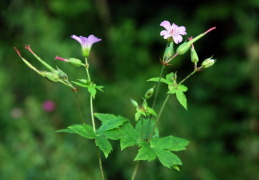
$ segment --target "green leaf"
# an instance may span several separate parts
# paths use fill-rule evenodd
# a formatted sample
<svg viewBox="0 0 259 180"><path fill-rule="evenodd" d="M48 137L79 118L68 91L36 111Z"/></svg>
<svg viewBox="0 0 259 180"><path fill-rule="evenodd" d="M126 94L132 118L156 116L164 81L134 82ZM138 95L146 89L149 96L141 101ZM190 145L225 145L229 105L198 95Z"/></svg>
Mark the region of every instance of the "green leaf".
<svg viewBox="0 0 259 180"><path fill-rule="evenodd" d="M175 165L182 165L182 163L178 156L171 152L167 150L157 149L159 148L154 148L154 151L158 158L161 163L166 167L171 168L175 168Z"/></svg>
<svg viewBox="0 0 259 180"><path fill-rule="evenodd" d="M110 143L105 137L101 136L97 136L95 141L96 145L97 146L101 149L99 150L102 150L106 158L107 158L109 154L112 150L112 147Z"/></svg>
<svg viewBox="0 0 259 180"><path fill-rule="evenodd" d="M91 126L84 124L80 125L82 124L76 124L78 125L74 125L67 127L72 130L76 133L86 138L91 139L95 139L96 135Z"/></svg>
<svg viewBox="0 0 259 180"><path fill-rule="evenodd" d="M142 133L142 122L140 121L138 121L135 128L137 136L138 136L138 137L139 142L142 138L143 139L146 139L146 135L148 131L148 133L147 137L148 139L150 135L153 128L155 124L155 121L153 120L151 120L151 122L149 126L149 129L148 127L149 119L143 119L143 133ZM159 137L159 132L157 128L155 128L155 130L153 134L153 135L152 139L153 138ZM143 134L143 135L143 137L141 138L141 134Z"/></svg>
<svg viewBox="0 0 259 180"><path fill-rule="evenodd" d="M186 147L189 143L189 141L183 138L175 137L171 136L172 146L168 149L171 151L177 151L186 150Z"/></svg>
<svg viewBox="0 0 259 180"><path fill-rule="evenodd" d="M183 92L179 89L176 91L176 95L177 99L183 107L187 110L187 101L186 97Z"/></svg>
<svg viewBox="0 0 259 180"><path fill-rule="evenodd" d="M102 92L104 91L102 89L105 87L103 86L96 86L96 90L97 89Z"/></svg>
<svg viewBox="0 0 259 180"><path fill-rule="evenodd" d="M150 144L152 148L157 148L166 150L175 151L179 151L187 149L184 147L187 146L189 143L189 141L185 139L172 136L166 136L168 137L156 138L151 139Z"/></svg>
<svg viewBox="0 0 259 180"><path fill-rule="evenodd" d="M173 72L170 73L166 75L166 80L170 82L171 85L173 83L173 79L171 78L175 75L174 74Z"/></svg>
<svg viewBox="0 0 259 180"><path fill-rule="evenodd" d="M115 140L119 140L121 137L121 129L119 128L115 128L117 129L114 129L106 131L102 131L98 132L99 134L104 136L108 139Z"/></svg>
<svg viewBox="0 0 259 180"><path fill-rule="evenodd" d="M182 91L183 92L185 92L189 89L187 87L181 84L179 86L178 84L178 89Z"/></svg>
<svg viewBox="0 0 259 180"><path fill-rule="evenodd" d="M138 144L142 147L138 150L138 153L134 160L134 161L139 160L146 160L151 161L155 159L156 159L156 155L154 151L149 145L147 142L143 141L142 141Z"/></svg>
<svg viewBox="0 0 259 180"><path fill-rule="evenodd" d="M162 79L161 77L160 82L167 84L172 84L172 81L169 81L163 78ZM155 78L148 79L147 81L159 82L159 77L155 77Z"/></svg>
<svg viewBox="0 0 259 180"><path fill-rule="evenodd" d="M126 124L125 122L121 128L121 140L120 142L121 150L125 149L127 147L132 146L136 144L138 140L138 136L135 130L131 124L130 122L126 122Z"/></svg>
<svg viewBox="0 0 259 180"><path fill-rule="evenodd" d="M142 113L143 112L136 112L135 115L135 121L138 121Z"/></svg>
<svg viewBox="0 0 259 180"><path fill-rule="evenodd" d="M90 81L86 79L77 79L79 82L80 83L87 85L88 84L89 86L90 82Z"/></svg>
<svg viewBox="0 0 259 180"><path fill-rule="evenodd" d="M75 133L73 130L69 129L60 129L62 130L58 130L55 132L60 132L71 133Z"/></svg>
<svg viewBox="0 0 259 180"><path fill-rule="evenodd" d="M129 121L129 120L125 118L120 116L116 116L112 114L94 113L95 117L99 119L102 123L101 127L98 130L99 133L103 131L106 131L111 130L116 128L120 128L118 127L120 126L124 123L128 121Z"/></svg>
<svg viewBox="0 0 259 180"><path fill-rule="evenodd" d="M96 91L95 87L93 86L88 86L88 90L92 96L93 98L94 99L95 99Z"/></svg>
<svg viewBox="0 0 259 180"><path fill-rule="evenodd" d="M151 114L155 116L157 116L156 112L151 108L148 107L147 109L147 113Z"/></svg>
<svg viewBox="0 0 259 180"><path fill-rule="evenodd" d="M60 132L73 133L78 134L88 139L95 139L96 135L91 126L84 124L77 124L75 125L70 126L66 129L59 130L56 132Z"/></svg>

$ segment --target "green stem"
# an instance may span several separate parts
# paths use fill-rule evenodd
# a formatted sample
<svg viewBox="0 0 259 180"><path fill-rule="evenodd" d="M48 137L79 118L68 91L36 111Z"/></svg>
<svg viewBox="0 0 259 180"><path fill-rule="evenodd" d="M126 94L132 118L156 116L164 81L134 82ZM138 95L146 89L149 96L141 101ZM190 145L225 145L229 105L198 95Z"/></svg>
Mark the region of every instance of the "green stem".
<svg viewBox="0 0 259 180"><path fill-rule="evenodd" d="M156 127L160 119L161 115L168 100L169 100L170 95L169 93L164 101L162 106L157 117L155 124L152 130L148 140L147 142L149 143L153 134Z"/></svg>
<svg viewBox="0 0 259 180"><path fill-rule="evenodd" d="M91 116L93 127L94 132L96 132L95 124L93 112L93 98L91 94L90 97L90 106L91 112Z"/></svg>
<svg viewBox="0 0 259 180"><path fill-rule="evenodd" d="M82 114L79 102L78 97L76 92L75 94L77 103L77 107L79 112L82 123L85 124Z"/></svg>
<svg viewBox="0 0 259 180"><path fill-rule="evenodd" d="M94 132L96 132L95 123L94 119L93 106L93 98L90 92L90 110L92 123ZM90 66L87 66L86 69L87 76L89 80L90 82L91 80L91 79L88 68ZM88 64L87 59L86 57L85 59L85 63Z"/></svg>
<svg viewBox="0 0 259 180"><path fill-rule="evenodd" d="M135 180L136 175L138 171L138 169L140 165L141 161L138 161L138 162L134 170L133 174L131 178L131 180Z"/></svg>
<svg viewBox="0 0 259 180"><path fill-rule="evenodd" d="M153 102L152 109L154 109L156 103L159 90L161 82L162 75L164 70L165 66L162 66L159 77L159 81L158 82L156 91L155 96ZM152 115L150 115L149 122L148 121L148 126L146 134L146 138L147 140L149 130L152 117Z"/></svg>
<svg viewBox="0 0 259 180"><path fill-rule="evenodd" d="M99 149L96 145L95 141L93 139L93 142L95 145L98 157L99 167L101 172L102 178L102 180L105 180L103 169L102 164L101 156L99 152Z"/></svg>
<svg viewBox="0 0 259 180"><path fill-rule="evenodd" d="M180 85L181 84L188 79L198 71L200 70L196 68L195 67L194 71L187 76L179 83L177 84Z"/></svg>

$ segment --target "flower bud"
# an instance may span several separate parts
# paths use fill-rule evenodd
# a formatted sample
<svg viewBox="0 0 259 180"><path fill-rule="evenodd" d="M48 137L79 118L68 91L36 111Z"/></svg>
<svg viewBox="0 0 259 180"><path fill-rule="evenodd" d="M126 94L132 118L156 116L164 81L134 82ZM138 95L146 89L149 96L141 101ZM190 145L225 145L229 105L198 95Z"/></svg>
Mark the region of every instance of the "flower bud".
<svg viewBox="0 0 259 180"><path fill-rule="evenodd" d="M170 44L166 46L166 48L164 52L163 59L164 60L166 60L170 58L174 55L174 49L173 44L175 43L171 42L170 43Z"/></svg>
<svg viewBox="0 0 259 180"><path fill-rule="evenodd" d="M190 46L191 45L186 42L182 44L177 48L177 53L180 55L182 55L188 51L190 47Z"/></svg>
<svg viewBox="0 0 259 180"><path fill-rule="evenodd" d="M76 67L80 67L82 64L81 60L74 58L69 58L68 61L69 63Z"/></svg>
<svg viewBox="0 0 259 180"><path fill-rule="evenodd" d="M177 78L177 73L176 71L172 77L173 82L176 82Z"/></svg>
<svg viewBox="0 0 259 180"><path fill-rule="evenodd" d="M40 73L48 80L52 82L58 82L59 80L59 76L57 74L49 72L44 71Z"/></svg>
<svg viewBox="0 0 259 180"><path fill-rule="evenodd" d="M149 99L152 95L154 91L154 87L152 88L151 88L147 91L145 95L145 99Z"/></svg>
<svg viewBox="0 0 259 180"><path fill-rule="evenodd" d="M138 104L135 100L131 99L131 103L134 107L138 107Z"/></svg>
<svg viewBox="0 0 259 180"><path fill-rule="evenodd" d="M208 68L212 66L213 66L216 61L215 59L211 59L212 57L205 59L202 63L202 68Z"/></svg>
<svg viewBox="0 0 259 180"><path fill-rule="evenodd" d="M67 77L66 73L65 73L61 70L59 69L57 70L58 74L57 72L58 77L62 80L67 80L68 79L68 75Z"/></svg>
<svg viewBox="0 0 259 180"><path fill-rule="evenodd" d="M197 64L199 60L199 58L196 51L192 45L191 50L191 61L195 64Z"/></svg>

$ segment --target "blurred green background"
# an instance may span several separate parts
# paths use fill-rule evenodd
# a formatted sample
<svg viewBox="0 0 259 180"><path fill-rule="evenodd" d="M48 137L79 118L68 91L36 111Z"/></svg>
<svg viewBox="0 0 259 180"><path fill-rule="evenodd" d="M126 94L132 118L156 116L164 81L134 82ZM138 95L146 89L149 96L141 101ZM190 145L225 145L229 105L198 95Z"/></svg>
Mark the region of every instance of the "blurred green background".
<svg viewBox="0 0 259 180"><path fill-rule="evenodd" d="M166 108L159 126L161 136L173 135L191 140L187 150L176 154L184 161L180 172L165 168L156 160L150 163L142 163L136 179L162 180L259 180L259 34L259 0L216 0L208 1L176 0L172 1L102 0L11 0L0 2L1 13L0 30L0 179L7 180L58 179L62 180L79 179L101 179L98 167L97 156L92 142L76 135L56 133L56 130L64 128L72 124L80 123L75 97L71 90L59 83L55 84L47 81L28 68L15 53L12 47L17 47L25 58L40 70L47 70L24 48L24 44L30 44L33 51L53 66L57 66L68 74L71 81L85 76L85 69L77 69L60 61L54 61L54 56L81 58L80 44L69 37L73 34L85 36L92 34L103 40L93 46L90 58L90 71L93 80L99 85L105 85L104 93L98 93L94 103L96 112L119 114L134 121L134 109L129 102L131 98L140 101L147 89L151 88L155 83L145 82L149 78L159 76L161 65L159 59L162 55L166 42L159 34L162 29L159 25L164 19L186 27L188 36L183 38L197 35L214 26L218 28L197 42L195 46L201 60L213 55L218 61L213 67L198 73L184 84L190 88L187 94L189 111L185 111L175 98L171 98ZM138 149L134 147L121 151L118 142L113 142L114 149L111 155L103 161L106 176L108 180L118 179L125 180L130 178L136 163L132 161ZM176 70L180 80L192 71L193 67L188 54L175 59L172 66L167 67L165 74ZM85 120L90 124L89 97L83 88L78 90L79 98ZM42 105L47 99L55 102L55 109L50 112L44 111ZM162 103L166 95L166 86L162 86L156 110Z"/></svg>

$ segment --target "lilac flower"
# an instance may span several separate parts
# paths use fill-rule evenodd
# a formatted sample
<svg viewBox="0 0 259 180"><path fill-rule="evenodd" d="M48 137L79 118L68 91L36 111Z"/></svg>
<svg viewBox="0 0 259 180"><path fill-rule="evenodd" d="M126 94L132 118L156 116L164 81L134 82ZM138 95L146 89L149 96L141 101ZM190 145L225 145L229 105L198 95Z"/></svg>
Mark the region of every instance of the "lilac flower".
<svg viewBox="0 0 259 180"><path fill-rule="evenodd" d="M171 25L170 22L165 20L166 21L161 22L160 26L164 27L167 30L162 30L160 33L161 36L164 36L164 39L168 39L168 38L172 37L174 42L177 44L181 42L183 39L181 35L185 35L187 34L186 32L186 28L184 26L180 26L180 27L173 23L171 27Z"/></svg>
<svg viewBox="0 0 259 180"><path fill-rule="evenodd" d="M88 57L89 54L92 46L95 43L100 41L102 40L98 38L93 35L91 35L87 38L82 36L71 35L73 36L70 37L76 40L81 44L82 48L82 52L84 57Z"/></svg>

